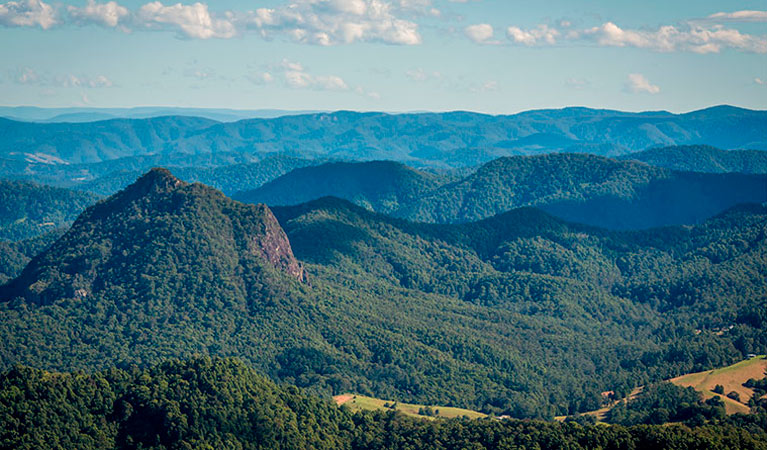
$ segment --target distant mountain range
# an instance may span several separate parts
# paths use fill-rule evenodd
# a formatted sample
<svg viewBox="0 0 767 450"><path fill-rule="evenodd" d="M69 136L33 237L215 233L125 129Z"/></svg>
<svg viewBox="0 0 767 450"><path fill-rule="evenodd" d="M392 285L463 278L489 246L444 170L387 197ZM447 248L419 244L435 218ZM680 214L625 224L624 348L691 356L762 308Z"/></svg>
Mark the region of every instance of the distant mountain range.
<svg viewBox="0 0 767 450"><path fill-rule="evenodd" d="M343 198L372 210L419 222L444 223L468 222L486 218L521 206L535 206L570 221L617 229L639 229L666 225L699 223L719 212L740 203L767 202L767 176L735 173L717 174L678 172L631 161L623 161L585 154L548 154L550 155L506 157L489 162L461 180L447 183L434 176L394 162L332 163L303 168L286 174L254 190L235 194L233 198L247 202L275 205L293 205L326 196Z"/></svg>
<svg viewBox="0 0 767 450"><path fill-rule="evenodd" d="M419 167L462 167L478 165L501 156L563 152L579 152L610 156L622 155L657 146L705 144L728 149L767 149L767 112L721 106L684 114L662 112L636 113L580 108L532 111L506 116L495 116L464 112L403 114L339 112L286 116L268 119L249 119L226 123L199 117L168 116L145 119L120 119L83 123L33 123L0 119L0 158L56 164L94 163L112 159L157 154L201 154L232 152L259 155L278 153L302 157L356 160L395 160Z"/></svg>
<svg viewBox="0 0 767 450"><path fill-rule="evenodd" d="M23 106L16 107L0 107L0 117L14 120L47 123L67 122L72 123L89 122L121 118L126 119L141 119L165 116L195 116L223 122L228 122L253 118L272 118L287 115L305 114L320 112L311 110L298 111L271 109L243 110L220 108L152 107L116 108L73 107L59 108L47 108Z"/></svg>

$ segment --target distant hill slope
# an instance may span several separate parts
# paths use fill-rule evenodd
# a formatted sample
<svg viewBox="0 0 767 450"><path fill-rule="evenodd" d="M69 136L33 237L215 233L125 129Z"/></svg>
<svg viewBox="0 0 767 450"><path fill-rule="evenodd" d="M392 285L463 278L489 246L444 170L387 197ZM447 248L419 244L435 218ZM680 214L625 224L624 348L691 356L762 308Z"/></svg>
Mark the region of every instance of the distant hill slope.
<svg viewBox="0 0 767 450"><path fill-rule="evenodd" d="M23 269L31 260L35 256L40 253L63 234L63 230L59 229L41 235L37 237L15 242L4 242L0 241L0 284L3 284L19 275Z"/></svg>
<svg viewBox="0 0 767 450"><path fill-rule="evenodd" d="M238 193L232 198L251 203L265 203L271 205L290 205L302 203L324 196L334 196L347 199L369 209L385 213L391 213L403 206L416 201L423 193L432 191L445 182L440 177L413 169L402 164L390 161L376 161L359 163L331 163L295 170L253 190Z"/></svg>
<svg viewBox="0 0 767 450"><path fill-rule="evenodd" d="M0 157L8 159L56 163L89 163L130 156L137 156L161 152L168 143L179 138L218 123L208 119L178 116L166 116L149 119L115 119L97 122L77 123L57 123L45 124L14 121L0 118L0 134L3 138L0 142Z"/></svg>
<svg viewBox="0 0 767 450"><path fill-rule="evenodd" d="M0 240L9 240L13 241L25 239L40 235L60 227L68 226L84 209L97 201L99 197L89 193L19 181L0 180Z"/></svg>
<svg viewBox="0 0 767 450"><path fill-rule="evenodd" d="M759 150L722 150L715 147L700 145L692 146L678 146L654 148L622 156L618 159L640 161L651 165L668 168L673 170L712 173L728 173L732 172L762 174L767 173L767 151Z"/></svg>
<svg viewBox="0 0 767 450"><path fill-rule="evenodd" d="M260 186L267 182L298 168L318 164L322 162L282 155L268 156L262 160L255 162L226 165L215 167L174 167L173 171L179 178L189 182L199 182L220 190L226 194L230 194ZM94 180L74 185L73 188L102 195L110 195L129 185L139 177L147 169L141 168L136 170L118 171L109 173Z"/></svg>
<svg viewBox="0 0 767 450"><path fill-rule="evenodd" d="M0 144L0 158L76 163L97 162L120 157L165 153L193 153L240 152L258 154L277 152L296 154L303 157L363 160L394 160L417 166L463 167L479 164L501 156L558 152L584 152L609 156L629 153L660 145L682 145L703 144L726 148L767 149L767 112L722 106L684 114L673 114L666 112L635 113L581 108L532 111L506 116L494 116L465 112L395 114L350 112L343 111L221 123L206 119L174 116L138 120L120 119L78 124L50 124L26 123L0 119L0 132L5 137Z"/></svg>
<svg viewBox="0 0 767 450"><path fill-rule="evenodd" d="M447 183L445 179L428 178L422 173L394 163L349 163L309 167L285 175L256 190L237 194L234 198L249 202L264 202L271 205L291 205L328 195L340 197L373 210L416 221L435 223L456 223L480 220L518 207L535 206L567 220L614 229L639 229L665 225L698 223L736 204L767 201L767 175L725 174L708 174L677 172L632 161L622 161L586 154L548 154L550 155L506 157L489 162L461 180Z"/></svg>

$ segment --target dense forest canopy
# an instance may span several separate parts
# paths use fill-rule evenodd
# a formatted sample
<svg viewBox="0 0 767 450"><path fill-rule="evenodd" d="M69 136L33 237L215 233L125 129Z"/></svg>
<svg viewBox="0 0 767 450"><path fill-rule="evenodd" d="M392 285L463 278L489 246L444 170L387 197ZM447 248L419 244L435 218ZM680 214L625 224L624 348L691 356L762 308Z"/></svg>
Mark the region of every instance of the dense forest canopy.
<svg viewBox="0 0 767 450"><path fill-rule="evenodd" d="M518 417L545 417L591 410L601 406L603 390L626 396L633 387L691 371L726 365L749 353L766 351L765 322L759 314L765 304L765 208L758 205L737 207L698 226L661 228L638 232L614 232L568 223L535 209L521 208L478 222L455 225L418 224L377 214L339 199L327 198L294 207L273 209L236 202L203 185L184 183L163 170L154 170L118 194L86 210L63 236L31 261L18 277L1 288L0 354L5 367L18 363L54 370L92 369L146 364L198 354L239 357L270 376L326 395L352 391L381 397L470 408Z"/></svg>
<svg viewBox="0 0 767 450"><path fill-rule="evenodd" d="M45 448L116 449L157 448L328 449L364 450L429 448L437 450L480 449L532 449L573 450L603 448L626 450L642 448L671 448L683 450L754 450L767 448L767 435L763 429L749 427L735 420L718 420L705 425L603 426L508 420L415 420L393 412L351 413L289 386L278 386L236 360L197 358L187 361L171 361L147 368L113 369L95 373L53 373L25 367L16 367L0 375L0 448L28 449Z"/></svg>

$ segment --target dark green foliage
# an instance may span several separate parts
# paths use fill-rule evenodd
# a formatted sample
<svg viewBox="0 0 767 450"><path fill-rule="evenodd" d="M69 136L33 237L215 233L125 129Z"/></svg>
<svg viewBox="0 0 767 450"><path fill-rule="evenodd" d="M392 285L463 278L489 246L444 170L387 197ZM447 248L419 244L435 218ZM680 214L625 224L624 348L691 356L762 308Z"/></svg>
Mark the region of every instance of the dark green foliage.
<svg viewBox="0 0 767 450"><path fill-rule="evenodd" d="M63 230L55 230L34 238L16 242L0 242L0 285L18 276L24 268L34 256L40 253L63 234Z"/></svg>
<svg viewBox="0 0 767 450"><path fill-rule="evenodd" d="M759 150L722 150L714 147L702 145L691 145L654 148L622 156L619 159L640 161L655 166L681 171L716 173L727 173L731 172L746 173L767 173L767 152Z"/></svg>
<svg viewBox="0 0 767 450"><path fill-rule="evenodd" d="M451 182L390 162L354 163L337 163L305 168L289 173L253 191L238 194L235 198L247 202L274 205L292 205L331 195L345 199L372 210L415 221L435 223L456 223L480 220L518 207L535 206L570 221L615 229L637 229L676 224L696 224L736 204L767 201L767 175L682 173L630 161L622 161L584 154L550 154L538 156L521 156L500 158L484 165L463 179Z"/></svg>
<svg viewBox="0 0 767 450"><path fill-rule="evenodd" d="M717 394L723 395L724 393L724 387L721 385L716 385L712 391Z"/></svg>
<svg viewBox="0 0 767 450"><path fill-rule="evenodd" d="M321 449L348 448L347 430L352 426L351 419L328 402L305 396L293 387L280 388L237 361L200 358L185 362L167 362L149 369L112 370L93 374L59 374L21 367L14 368L0 377L0 448L76 448L80 449L135 448L170 448Z"/></svg>
<svg viewBox="0 0 767 450"><path fill-rule="evenodd" d="M360 163L332 163L295 170L254 190L238 193L232 198L249 203L265 203L271 205L294 205L326 196L333 196L346 199L369 209L384 213L391 213L406 205L416 201L418 197L444 183L439 177L410 168L402 164L389 161L375 161Z"/></svg>
<svg viewBox="0 0 767 450"><path fill-rule="evenodd" d="M420 403L466 407L518 417L548 417L596 409L602 405L601 391L613 390L622 398L634 387L684 373L733 363L747 352L767 350L764 331L745 319L765 301L765 209L760 206L739 207L700 226L617 233L569 224L535 209L520 209L476 223L457 225L416 224L379 215L341 200L330 198L295 207L274 209L291 242L282 239L282 230L266 208L239 204L204 186L184 184L163 171L153 171L123 192L87 210L61 239L31 262L17 279L5 286L0 311L0 361L6 365L22 363L50 369L90 369L135 363L143 365L169 358L196 354L240 357L272 377L325 394L351 392ZM290 255L290 246L305 263L309 282L301 284L302 269Z"/></svg>
<svg viewBox="0 0 767 450"><path fill-rule="evenodd" d="M722 419L725 415L724 403L717 397L713 397L704 402L700 393L689 387L680 387L668 382L647 385L636 397L618 405L610 410L605 418L605 422L625 425L648 424L663 424L669 422L681 422L688 421L697 422L701 420Z"/></svg>
<svg viewBox="0 0 767 450"><path fill-rule="evenodd" d="M77 216L87 207L95 203L99 197L92 194L47 186L26 182L0 180L0 241L6 240L17 241L41 235L72 223Z"/></svg>
<svg viewBox="0 0 767 450"><path fill-rule="evenodd" d="M113 449L166 448L317 449L380 450L539 449L583 450L592 449L631 450L649 448L731 450L767 449L767 434L758 424L761 416L739 418L714 424L688 426L597 426L570 421L565 423L507 420L444 420L423 420L409 418L392 411L353 414L326 401L306 395L294 387L277 386L236 360L196 358L188 361L171 361L149 368L112 369L98 373L52 373L18 366L0 376L0 449Z"/></svg>

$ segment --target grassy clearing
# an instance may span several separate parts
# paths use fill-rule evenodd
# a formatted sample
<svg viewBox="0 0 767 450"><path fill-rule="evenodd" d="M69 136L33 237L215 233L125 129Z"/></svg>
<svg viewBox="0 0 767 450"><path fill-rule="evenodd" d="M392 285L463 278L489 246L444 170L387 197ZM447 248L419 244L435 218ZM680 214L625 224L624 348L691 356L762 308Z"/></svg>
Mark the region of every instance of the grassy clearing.
<svg viewBox="0 0 767 450"><path fill-rule="evenodd" d="M428 419L441 418L450 418L467 417L471 419L484 418L488 415L475 411L459 408L440 406L429 406L434 413L433 416L419 414L419 411L428 407L426 405L412 404L397 402L359 395L346 394L333 397L338 406L345 405L354 410L394 410L399 411L409 416Z"/></svg>
<svg viewBox="0 0 767 450"><path fill-rule="evenodd" d="M723 368L683 375L667 381L683 387L691 387L703 393L704 400L718 395L724 403L727 414L743 413L748 414L751 410L746 404L753 394L753 390L742 386L750 378L759 379L764 378L767 373L767 360L763 354ZM597 410L584 413L584 415L594 415L598 421L602 421L609 410L620 402L626 402L624 399ZM737 392L740 396L740 402L733 400L725 395L733 391ZM724 389L724 395L717 394L712 391L716 385L722 385ZM642 386L634 390L628 397L629 401L642 391ZM563 421L567 416L556 416L556 420Z"/></svg>
<svg viewBox="0 0 767 450"><path fill-rule="evenodd" d="M685 387L691 387L702 392L706 399L717 395L723 400L728 414L741 413L748 413L749 409L746 404L753 394L753 390L742 386L750 378L760 379L764 378L767 368L767 359L762 355L723 368L684 375L670 380L674 384ZM740 402L727 398L726 394L734 391L740 395ZM723 385L725 395L714 394L713 390L716 385Z"/></svg>

